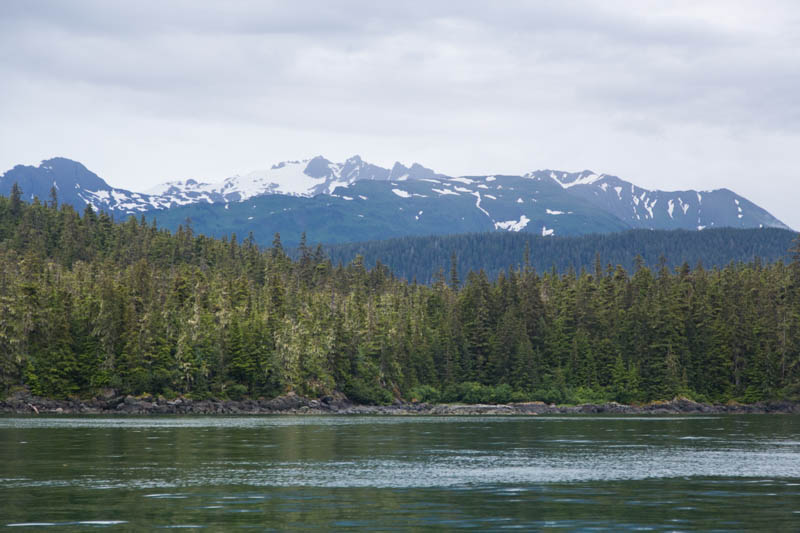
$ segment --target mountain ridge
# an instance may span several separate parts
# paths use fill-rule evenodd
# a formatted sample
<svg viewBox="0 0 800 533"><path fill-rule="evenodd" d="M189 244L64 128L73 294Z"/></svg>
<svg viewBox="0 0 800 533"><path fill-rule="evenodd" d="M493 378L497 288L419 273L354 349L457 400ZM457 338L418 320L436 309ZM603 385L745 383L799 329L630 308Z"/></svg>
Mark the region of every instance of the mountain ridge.
<svg viewBox="0 0 800 533"><path fill-rule="evenodd" d="M702 229L710 227L770 227L792 229L759 206L728 189L671 191L649 190L613 175L586 170L575 172L546 169L515 175L446 176L416 163L409 166L396 162L390 169L374 165L355 155L338 164L322 157L276 163L267 169L229 177L214 184L191 179L167 182L142 193L113 187L80 163L64 158L45 159L38 167L18 165L0 176L0 194L8 194L14 181L19 182L27 199L47 197L50 187L55 184L60 200L81 209L86 205L121 216L144 215L176 227L188 218L214 235L255 231L259 242L270 242L272 237L261 233L288 233L290 241L297 242L303 230L319 237L322 242L349 242L406 235L447 234L486 231L523 231L544 235L575 235L631 229Z"/></svg>

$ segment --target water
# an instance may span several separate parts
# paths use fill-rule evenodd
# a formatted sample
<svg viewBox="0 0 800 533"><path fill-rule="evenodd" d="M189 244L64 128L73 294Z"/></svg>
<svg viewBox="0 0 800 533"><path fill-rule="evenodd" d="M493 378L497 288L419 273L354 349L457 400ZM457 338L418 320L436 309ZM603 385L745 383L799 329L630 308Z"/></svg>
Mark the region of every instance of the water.
<svg viewBox="0 0 800 533"><path fill-rule="evenodd" d="M177 528L216 530L358 529L373 530L434 529L596 531L800 531L800 417L784 415L690 417L511 417L250 417L0 418L0 525L20 530L83 530L101 528L120 531Z"/></svg>

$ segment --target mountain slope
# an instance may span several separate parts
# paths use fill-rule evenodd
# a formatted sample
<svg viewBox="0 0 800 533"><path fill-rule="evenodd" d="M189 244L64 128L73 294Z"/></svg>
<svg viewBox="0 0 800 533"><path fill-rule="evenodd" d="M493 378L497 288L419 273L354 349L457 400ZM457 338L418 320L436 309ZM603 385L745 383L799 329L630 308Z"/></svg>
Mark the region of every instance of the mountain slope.
<svg viewBox="0 0 800 533"><path fill-rule="evenodd" d="M353 242L411 235L451 234L492 231L525 232L545 236L612 232L630 229L701 229L713 227L768 227L789 228L763 209L729 190L664 192L647 190L614 176L585 171L577 173L549 170L534 171L522 176L499 175L451 177L439 174L416 163L408 167L397 162L390 170L363 161L358 155L336 164L320 156L309 160L278 163L269 169L232 177L214 185L193 180L169 182L142 194L112 187L79 163L61 157L45 161L38 167L17 166L0 177L0 194L7 194L15 180L20 183L26 198L47 198L51 185L56 184L60 200L82 209L86 203L120 216L144 214L173 229L190 218L196 231L216 236L253 233L258 243L269 244L275 232L280 232L287 244L297 243L304 231L312 242Z"/></svg>
<svg viewBox="0 0 800 533"><path fill-rule="evenodd" d="M66 158L57 157L42 161L38 167L18 165L0 176L0 194L8 196L14 183L18 183L23 192L24 199L31 201L36 197L43 201L49 198L51 188L55 186L59 202L70 204L81 211L86 205L92 205L95 210L104 210L113 214L130 215L149 211L166 209L180 204L182 200L134 192L113 187L80 163ZM196 200L183 200L183 203L191 203Z"/></svg>
<svg viewBox="0 0 800 533"><path fill-rule="evenodd" d="M662 229L702 229L710 227L778 227L787 229L786 225L751 202L727 189L720 189L713 191L649 191L612 175L597 175L589 171L570 174L554 171L538 171L529 175L534 178L549 177L559 183L571 195L585 199L593 205L612 213L629 224L633 228Z"/></svg>

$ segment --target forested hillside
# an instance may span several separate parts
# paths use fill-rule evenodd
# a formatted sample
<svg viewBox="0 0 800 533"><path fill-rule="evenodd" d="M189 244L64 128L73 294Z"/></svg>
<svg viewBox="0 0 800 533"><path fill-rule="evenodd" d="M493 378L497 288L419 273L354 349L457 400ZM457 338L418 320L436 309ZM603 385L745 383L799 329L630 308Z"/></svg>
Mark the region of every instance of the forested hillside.
<svg viewBox="0 0 800 533"><path fill-rule="evenodd" d="M598 268L579 274L537 273L526 264L491 281L485 272L440 276L429 286L401 281L380 264L369 271L359 257L344 267L334 267L319 249L301 248L297 261L287 257L277 239L272 248L261 252L251 239L214 240L181 228L174 234L133 218L119 225L88 208L80 215L68 206L27 204L14 197L0 199L0 391L8 392L21 385L49 397L92 396L109 387L120 393L227 398L274 396L290 390L315 397L339 390L360 403L386 403L396 398L453 401L537 400L571 402L611 399L626 402L666 399L679 395L715 401L797 397L800 374L800 264L754 262L717 269L665 268Z"/></svg>
<svg viewBox="0 0 800 533"><path fill-rule="evenodd" d="M492 280L510 267L521 268L527 255L530 266L540 272L555 269L563 274L571 268L578 272L582 269L593 270L598 259L604 267L620 265L628 271L632 271L639 255L649 268L656 268L664 257L670 269L687 263L694 268L700 262L707 268L741 262L748 263L759 257L764 263L790 259L788 250L797 234L792 231L776 228L748 229L716 228L700 231L674 230L630 230L626 232L569 237L545 237L522 233L484 233L398 238L380 241L325 246L325 251L334 264L346 264L361 254L366 265L372 265L379 261L388 266L397 276L423 283L431 283L439 269L449 270L452 254L456 255L459 275L464 276L471 270L484 270Z"/></svg>

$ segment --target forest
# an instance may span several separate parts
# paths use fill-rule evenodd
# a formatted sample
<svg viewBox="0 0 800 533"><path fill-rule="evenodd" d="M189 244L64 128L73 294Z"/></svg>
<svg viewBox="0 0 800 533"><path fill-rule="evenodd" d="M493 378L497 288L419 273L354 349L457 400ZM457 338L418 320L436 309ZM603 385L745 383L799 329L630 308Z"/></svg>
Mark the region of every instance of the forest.
<svg viewBox="0 0 800 533"><path fill-rule="evenodd" d="M629 271L634 270L637 254L650 269L659 268L662 255L670 268L681 266L685 262L693 267L702 262L705 267L726 266L731 262L748 263L759 257L763 262L790 261L789 250L797 233L785 229L771 228L740 229L736 228L708 228L702 231L634 229L623 232L577 236L544 236L523 232L496 232L453 235L413 236L366 242L329 245L323 248L334 264L350 262L359 254L369 266L379 260L390 268L395 275L423 283L430 283L439 268L449 269L451 254L457 253L459 275L463 277L470 271L483 269L492 281L511 267L518 268L522 266L524 251L528 247L530 266L541 272L554 268L562 274L570 269L593 269L598 253L604 262L619 265Z"/></svg>
<svg viewBox="0 0 800 533"><path fill-rule="evenodd" d="M565 403L612 401L631 403L671 399L676 396L715 402L796 399L800 396L800 260L796 252L789 261L752 261L711 268L685 263L672 269L664 259L652 269L640 257L629 270L597 255L592 268L537 271L522 248L518 266L499 273L494 280L482 270L461 274L456 253L447 269L438 269L429 285L397 278L384 264L367 265L359 255L346 265L332 263L320 246L301 245L294 260L287 255L277 234L272 247L261 250L250 237L214 239L194 233L188 224L172 233L140 218L116 223L106 214L59 205L55 194L46 202L24 203L17 187L9 197L0 197L0 396L26 386L35 394L52 398L91 397L111 388L121 394L241 399L276 396L290 391L316 398L339 390L357 403L384 404L395 401L468 402L538 401Z"/></svg>

